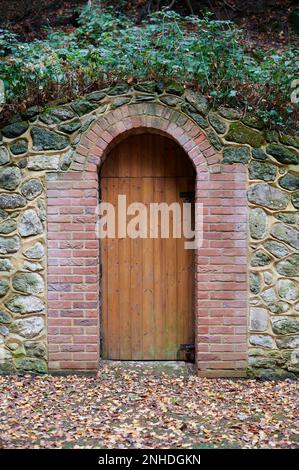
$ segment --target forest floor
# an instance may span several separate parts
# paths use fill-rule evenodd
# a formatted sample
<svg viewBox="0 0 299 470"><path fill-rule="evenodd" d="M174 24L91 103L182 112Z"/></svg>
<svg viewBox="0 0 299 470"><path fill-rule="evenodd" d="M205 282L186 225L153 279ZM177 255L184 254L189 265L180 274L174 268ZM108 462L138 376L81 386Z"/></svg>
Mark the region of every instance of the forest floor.
<svg viewBox="0 0 299 470"><path fill-rule="evenodd" d="M233 379L211 379L199 378L186 370L149 367L139 364L132 368L117 364L112 367L103 365L96 376L36 376L28 374L21 376L0 376L0 448L181 448L192 449L215 448L298 448L298 382L289 380L279 381L268 381Z"/></svg>
<svg viewBox="0 0 299 470"><path fill-rule="evenodd" d="M255 2L255 0L228 0L224 2L220 0L211 0L199 2L191 0L192 12L197 15L202 16L209 11L215 19L224 20L230 20L245 31L239 39L245 44L249 52L254 53L260 49L268 50L273 48L278 54L291 44L299 46L299 39L290 22L290 15L296 7L296 0L280 0L264 2ZM0 0L2 7L0 14L0 27L14 31L21 39L28 41L45 38L48 28L61 29L68 33L76 29L80 8L87 4L87 0L32 0L28 2L17 0ZM161 8L171 4L176 11L183 15L190 15L189 3L185 1L164 2L145 0L133 0L121 3L117 0L92 0L92 5L111 6L115 12L121 11L135 20L137 24L146 19L147 15L157 10L157 5Z"/></svg>

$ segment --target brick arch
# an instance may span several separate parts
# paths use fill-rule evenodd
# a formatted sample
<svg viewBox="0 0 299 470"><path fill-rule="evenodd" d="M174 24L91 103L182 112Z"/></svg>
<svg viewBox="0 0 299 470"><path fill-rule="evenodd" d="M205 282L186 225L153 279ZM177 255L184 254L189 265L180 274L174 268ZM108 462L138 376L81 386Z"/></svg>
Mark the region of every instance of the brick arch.
<svg viewBox="0 0 299 470"><path fill-rule="evenodd" d="M74 161L71 169L77 171L95 171L95 167L99 167L112 146L116 144L120 139L130 134L135 133L141 130L147 130L161 134L173 139L184 149L196 169L203 171L216 172L220 171L220 166L221 156L212 146L203 132L194 121L182 113L163 105L151 103L142 103L122 106L99 118L94 124L86 133L77 149L77 157Z"/></svg>
<svg viewBox="0 0 299 470"><path fill-rule="evenodd" d="M59 204L59 218L48 222L49 251L48 260L56 258L54 265L48 266L49 370L97 370L100 353L99 316L99 285L100 281L99 266L99 244L95 234L96 217L95 210L98 200L98 179L99 169L112 147L128 135L144 131L155 132L173 139L185 150L196 170L196 201L204 203L204 243L195 255L195 331L196 365L200 374L206 376L243 376L246 369L247 333L247 229L246 168L238 164L228 166L221 164L221 154L216 152L201 129L186 115L166 106L154 103L139 103L120 107L100 117L86 132L76 150L76 156L68 173L52 174L48 181L48 207L53 210Z"/></svg>

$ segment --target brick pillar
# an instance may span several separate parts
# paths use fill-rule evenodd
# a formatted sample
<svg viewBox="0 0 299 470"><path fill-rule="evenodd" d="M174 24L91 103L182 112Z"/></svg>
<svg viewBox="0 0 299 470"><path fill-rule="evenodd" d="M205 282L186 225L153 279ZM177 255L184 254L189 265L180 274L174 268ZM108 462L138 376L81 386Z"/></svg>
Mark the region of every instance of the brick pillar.
<svg viewBox="0 0 299 470"><path fill-rule="evenodd" d="M72 171L68 173L49 174L47 182L48 206L48 333L49 355L49 370L97 370L99 358L99 244L95 233L96 219L95 211L98 200L98 185L96 172L85 173Z"/></svg>
<svg viewBox="0 0 299 470"><path fill-rule="evenodd" d="M222 164L220 173L211 173L209 180L206 173L199 173L197 183L197 200L204 204L204 242L196 257L196 291L195 295L197 332L196 336L197 364L200 375L208 377L221 376L242 376L246 374L247 358L247 304L248 300L247 285L247 225L246 168L241 165L228 166Z"/></svg>

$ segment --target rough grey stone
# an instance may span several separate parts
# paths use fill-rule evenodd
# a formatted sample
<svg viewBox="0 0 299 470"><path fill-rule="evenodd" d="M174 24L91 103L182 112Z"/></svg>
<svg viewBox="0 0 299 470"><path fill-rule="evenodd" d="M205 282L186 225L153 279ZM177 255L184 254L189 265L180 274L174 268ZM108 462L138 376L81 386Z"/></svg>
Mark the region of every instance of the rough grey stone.
<svg viewBox="0 0 299 470"><path fill-rule="evenodd" d="M274 181L276 177L277 171L277 167L274 165L270 163L265 163L257 161L252 161L249 166L249 173L250 179L260 179L266 181Z"/></svg>
<svg viewBox="0 0 299 470"><path fill-rule="evenodd" d="M10 194L2 193L4 194L0 194L0 207L6 209L14 209L24 207L26 204L26 199L22 196L20 194L14 193Z"/></svg>
<svg viewBox="0 0 299 470"><path fill-rule="evenodd" d="M249 148L244 146L244 147L229 146L224 148L224 154L223 163L247 163L250 159L250 152Z"/></svg>
<svg viewBox="0 0 299 470"><path fill-rule="evenodd" d="M296 224L299 220L299 214L295 212L282 212L274 214L274 217L282 222L289 224Z"/></svg>
<svg viewBox="0 0 299 470"><path fill-rule="evenodd" d="M37 242L37 243L25 251L24 253L27 258L34 259L41 259L44 255L45 251L43 245L39 242Z"/></svg>
<svg viewBox="0 0 299 470"><path fill-rule="evenodd" d="M71 119L75 116L74 112L68 107L60 107L56 108L50 109L49 110L41 114L39 117L41 121L47 124L56 124L62 121L65 121Z"/></svg>
<svg viewBox="0 0 299 470"><path fill-rule="evenodd" d="M3 165L7 164L10 160L9 154L6 148L4 147L0 147L0 166Z"/></svg>
<svg viewBox="0 0 299 470"><path fill-rule="evenodd" d="M75 154L76 153L72 150L70 150L64 155L61 161L61 162L60 166L61 170L66 171L70 166L74 158Z"/></svg>
<svg viewBox="0 0 299 470"><path fill-rule="evenodd" d="M48 150L63 150L69 145L69 141L67 137L63 135L57 133L51 130L44 128L36 127L31 128L31 134L33 142L33 150L37 151Z"/></svg>
<svg viewBox="0 0 299 470"><path fill-rule="evenodd" d="M90 101L100 101L107 96L105 92L100 90L101 91L96 91L92 92L87 95L87 99ZM137 89L136 87L135 85L135 89Z"/></svg>
<svg viewBox="0 0 299 470"><path fill-rule="evenodd" d="M8 234L16 230L17 224L15 220L11 219L8 219L1 223L0 224L0 234Z"/></svg>
<svg viewBox="0 0 299 470"><path fill-rule="evenodd" d="M272 156L278 161L281 163L286 164L295 164L295 165L299 163L299 155L294 151L285 147L282 145L274 143L273 143L267 146L267 152Z"/></svg>
<svg viewBox="0 0 299 470"><path fill-rule="evenodd" d="M24 345L26 352L27 355L31 357L38 357L43 358L46 356L47 352L45 344L43 342L31 341L25 341Z"/></svg>
<svg viewBox="0 0 299 470"><path fill-rule="evenodd" d="M25 371L29 371L41 373L46 373L47 371L47 364L45 360L43 359L36 358L22 357L17 357L15 360L15 365L17 369L20 369Z"/></svg>
<svg viewBox="0 0 299 470"><path fill-rule="evenodd" d="M299 348L299 336L286 336L282 338L278 338L276 341L278 348L283 349L295 349Z"/></svg>
<svg viewBox="0 0 299 470"><path fill-rule="evenodd" d="M76 100L78 101L73 101L71 105L73 110L80 116L85 115L83 114L88 114L93 111L97 108L97 105L94 103L90 103L89 101L85 100Z"/></svg>
<svg viewBox="0 0 299 470"><path fill-rule="evenodd" d="M2 279L4 280L0 280L0 297L4 297L7 293L9 289L9 282L5 279L6 280Z"/></svg>
<svg viewBox="0 0 299 470"><path fill-rule="evenodd" d="M267 215L265 211L263 209L259 208L255 208L250 210L249 217L249 223L250 233L253 239L260 239L264 238L267 232Z"/></svg>
<svg viewBox="0 0 299 470"><path fill-rule="evenodd" d="M294 193L291 198L293 206L297 209L299 209L299 191L298 191Z"/></svg>
<svg viewBox="0 0 299 470"><path fill-rule="evenodd" d="M267 288L261 295L261 297L264 301L266 303L269 305L277 301L277 296L275 291L274 288Z"/></svg>
<svg viewBox="0 0 299 470"><path fill-rule="evenodd" d="M59 156L55 155L46 155L44 156L37 156L31 157L28 161L28 169L37 171L44 170L58 170L59 168L59 164L60 160Z"/></svg>
<svg viewBox="0 0 299 470"><path fill-rule="evenodd" d="M288 317L282 317L280 318L275 319L277 318L271 320L272 324L272 329L275 334L281 335L299 333L299 321Z"/></svg>
<svg viewBox="0 0 299 470"><path fill-rule="evenodd" d="M144 82L141 82L134 85L135 90L140 91L146 93L154 93L156 90L156 82L154 81L148 81Z"/></svg>
<svg viewBox="0 0 299 470"><path fill-rule="evenodd" d="M78 119L77 119L72 120L72 121L61 124L58 128L58 130L62 132L67 134L71 134L75 132L81 128L81 121Z"/></svg>
<svg viewBox="0 0 299 470"><path fill-rule="evenodd" d="M209 107L207 98L201 94L188 89L188 90L185 91L185 95L184 95L187 102L191 104L198 112L204 115L206 115Z"/></svg>
<svg viewBox="0 0 299 470"><path fill-rule="evenodd" d="M268 313L266 309L262 308L255 307L250 309L250 330L262 332L267 330L268 328Z"/></svg>
<svg viewBox="0 0 299 470"><path fill-rule="evenodd" d="M5 259L0 259L0 271L4 271L9 272L13 267L13 266L10 260L3 258Z"/></svg>
<svg viewBox="0 0 299 470"><path fill-rule="evenodd" d="M40 312L44 310L45 306L41 299L37 297L30 295L26 296L22 295L15 295L9 299L4 305L11 311L15 313L22 314L35 313Z"/></svg>
<svg viewBox="0 0 299 470"><path fill-rule="evenodd" d="M218 136L212 129L208 129L206 132L207 137L209 141L213 146L216 150L220 151L222 148L222 144Z"/></svg>
<svg viewBox="0 0 299 470"><path fill-rule="evenodd" d="M11 315L7 312L3 310L0 310L0 324L10 324L12 320L12 319Z"/></svg>
<svg viewBox="0 0 299 470"><path fill-rule="evenodd" d="M260 291L261 287L261 283L260 274L258 273L251 272L250 275L250 291L255 294L258 294Z"/></svg>
<svg viewBox="0 0 299 470"><path fill-rule="evenodd" d="M299 176L295 174L291 173L288 173L282 177L279 181L279 184L281 187L290 191L298 190L299 188Z"/></svg>
<svg viewBox="0 0 299 470"><path fill-rule="evenodd" d="M2 325L0 325L0 335L5 336L3 337L7 337L9 335L10 331L7 327L8 326Z"/></svg>
<svg viewBox="0 0 299 470"><path fill-rule="evenodd" d="M14 321L11 325L11 327L12 331L28 339L30 339L39 335L43 330L45 325L44 322L43 318L39 317L29 317L31 318L18 319Z"/></svg>
<svg viewBox="0 0 299 470"><path fill-rule="evenodd" d="M225 121L220 118L217 113L214 112L210 112L208 116L209 122L218 133L223 134L225 133L227 129L227 125Z"/></svg>
<svg viewBox="0 0 299 470"><path fill-rule="evenodd" d="M299 286L298 282L288 279L280 279L278 282L278 292L281 298L288 301L294 301L298 299L299 297Z"/></svg>
<svg viewBox="0 0 299 470"><path fill-rule="evenodd" d="M40 180L36 179L32 179L28 180L22 184L20 189L22 194L26 199L31 200L35 199L36 197L42 193L43 189L43 187Z"/></svg>
<svg viewBox="0 0 299 470"><path fill-rule="evenodd" d="M274 241L275 240L267 240L269 241L265 242L264 247L273 255L278 258L281 258L287 255L289 252L288 248L282 243Z"/></svg>
<svg viewBox="0 0 299 470"><path fill-rule="evenodd" d="M44 283L43 279L38 273L16 273L12 280L12 285L15 290L21 292L31 294L38 294L43 292L44 288Z"/></svg>
<svg viewBox="0 0 299 470"><path fill-rule="evenodd" d="M251 266L255 267L268 265L269 264L271 263L272 259L268 254L261 250L257 250L259 251L254 252L251 258Z"/></svg>
<svg viewBox="0 0 299 470"><path fill-rule="evenodd" d="M24 263L23 268L24 270L28 270L33 272L37 271L41 271L43 268L43 266L39 263L33 263L29 261L25 260Z"/></svg>
<svg viewBox="0 0 299 470"><path fill-rule="evenodd" d="M127 97L118 97L114 99L110 106L110 110L111 108L112 110L129 103L131 100L131 98Z"/></svg>
<svg viewBox="0 0 299 470"><path fill-rule="evenodd" d="M43 232L43 226L35 210L33 209L28 209L21 215L18 227L19 232L21 236L26 237L39 234Z"/></svg>
<svg viewBox="0 0 299 470"><path fill-rule="evenodd" d="M247 191L248 199L251 203L260 205L272 209L284 209L287 207L289 200L289 196L284 192L274 187L273 187L266 183L259 183L251 186Z"/></svg>
<svg viewBox="0 0 299 470"><path fill-rule="evenodd" d="M204 118L199 113L191 104L185 103L181 106L181 110L190 117L202 128L207 128L208 126L208 121Z"/></svg>
<svg viewBox="0 0 299 470"><path fill-rule="evenodd" d="M258 148L253 148L252 151L252 157L256 159L256 160L260 160L262 161L267 159L267 155L262 149Z"/></svg>
<svg viewBox="0 0 299 470"><path fill-rule="evenodd" d="M261 347L269 349L274 349L275 347L275 343L272 337L267 335L251 335L250 338L250 343L255 346Z"/></svg>
<svg viewBox="0 0 299 470"><path fill-rule="evenodd" d="M13 237L9 237L5 238L4 237L0 237L0 254L5 254L3 255L15 253L20 249L20 239L17 235Z"/></svg>
<svg viewBox="0 0 299 470"><path fill-rule="evenodd" d="M286 243L291 246L297 250L299 250L299 232L296 228L292 227L289 227L289 226L282 223L275 223L272 227L271 231L271 235L276 238Z"/></svg>
<svg viewBox="0 0 299 470"><path fill-rule="evenodd" d="M2 209L0 209L0 222L1 222L6 219L7 219L8 215L8 213Z"/></svg>
<svg viewBox="0 0 299 470"><path fill-rule="evenodd" d="M21 172L19 168L15 166L11 167L7 167L0 170L0 188L2 188L8 190L15 190L19 184L21 180Z"/></svg>
<svg viewBox="0 0 299 470"><path fill-rule="evenodd" d="M41 221L46 221L47 217L47 208L44 200L40 198L37 202L38 208L39 209L38 214Z"/></svg>
<svg viewBox="0 0 299 470"><path fill-rule="evenodd" d="M28 150L28 141L25 139L19 139L11 144L10 147L10 151L15 155L20 155L26 153Z"/></svg>
<svg viewBox="0 0 299 470"><path fill-rule="evenodd" d="M25 133L28 128L29 127L27 122L23 121L21 122L17 122L10 124L6 126L2 129L2 134L6 137L12 139L18 137L24 133Z"/></svg>
<svg viewBox="0 0 299 470"><path fill-rule="evenodd" d="M268 271L265 271L263 274L264 281L266 285L271 285L273 281L273 276L272 272Z"/></svg>
<svg viewBox="0 0 299 470"><path fill-rule="evenodd" d="M161 97L160 96L160 101L165 104L169 106L175 106L182 101L176 96L172 95L165 95ZM136 101L138 101L138 97L136 97ZM143 95L142 97L144 97Z"/></svg>
<svg viewBox="0 0 299 470"><path fill-rule="evenodd" d="M288 277L288 276L293 277L299 277L299 254L295 253L277 263L276 268L277 272L282 275Z"/></svg>
<svg viewBox="0 0 299 470"><path fill-rule="evenodd" d="M233 120L237 120L241 118L242 116L242 114L240 110L233 108L226 107L224 106L220 106L218 110L219 114L225 118L228 119Z"/></svg>
<svg viewBox="0 0 299 470"><path fill-rule="evenodd" d="M113 87L108 90L107 89L107 94L109 94L111 96L119 95L127 93L129 91L129 87L127 83L126 85L125 83L123 84L119 84Z"/></svg>

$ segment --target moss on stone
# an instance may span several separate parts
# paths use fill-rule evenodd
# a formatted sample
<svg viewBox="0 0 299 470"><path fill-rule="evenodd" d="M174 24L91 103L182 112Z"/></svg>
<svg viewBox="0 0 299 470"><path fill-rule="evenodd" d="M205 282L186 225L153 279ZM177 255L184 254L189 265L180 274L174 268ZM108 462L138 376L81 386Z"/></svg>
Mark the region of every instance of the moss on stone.
<svg viewBox="0 0 299 470"><path fill-rule="evenodd" d="M247 144L255 148L261 147L265 142L264 135L260 132L256 130L247 127L240 122L235 122L230 125L229 130L225 137L227 141L231 141L236 142L242 144Z"/></svg>

